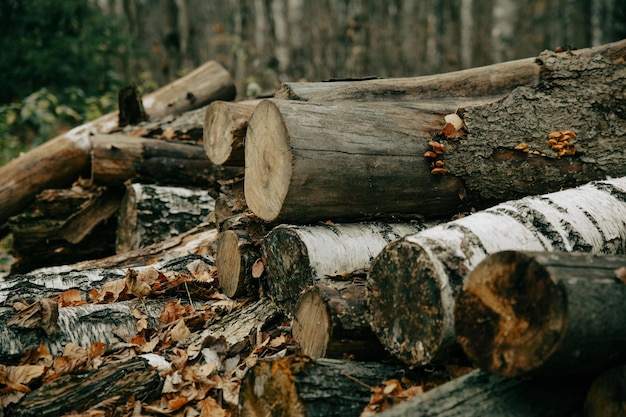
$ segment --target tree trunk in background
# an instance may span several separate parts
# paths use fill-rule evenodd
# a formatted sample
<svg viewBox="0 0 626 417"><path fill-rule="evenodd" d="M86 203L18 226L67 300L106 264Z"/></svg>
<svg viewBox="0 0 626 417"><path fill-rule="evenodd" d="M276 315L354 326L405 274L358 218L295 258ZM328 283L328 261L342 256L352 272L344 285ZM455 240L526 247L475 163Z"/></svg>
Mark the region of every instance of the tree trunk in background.
<svg viewBox="0 0 626 417"><path fill-rule="evenodd" d="M329 0L310 2L299 0L236 0L216 2L197 0L161 0L158 8L148 2L123 0L124 6L112 8L107 12L124 14L129 26L128 31L139 39L138 52L148 52L147 65L154 79L162 84L174 78L178 70L192 68L212 59L218 60L235 76L240 98L244 97L247 85L257 83L263 91L271 91L279 82L301 80L318 81L331 78L361 77L371 75L383 77L416 76L450 71L533 56L545 49L553 49L559 46L582 48L626 38L626 11L619 0L568 1L564 0L530 0L522 5L512 0L440 0L379 2L371 0L352 2ZM131 69L130 74L135 77L140 71ZM147 67L136 62L137 69Z"/></svg>

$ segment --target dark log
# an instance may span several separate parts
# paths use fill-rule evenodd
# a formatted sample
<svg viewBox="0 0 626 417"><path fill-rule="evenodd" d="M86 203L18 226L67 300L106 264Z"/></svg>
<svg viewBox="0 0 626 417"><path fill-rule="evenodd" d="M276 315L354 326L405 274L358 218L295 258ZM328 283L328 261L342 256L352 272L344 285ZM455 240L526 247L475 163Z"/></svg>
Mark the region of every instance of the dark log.
<svg viewBox="0 0 626 417"><path fill-rule="evenodd" d="M253 111L261 100L249 100L251 101L231 102L217 101L208 106L204 124L204 147L209 160L218 165L237 166L244 167L244 141L246 134L248 123Z"/></svg>
<svg viewBox="0 0 626 417"><path fill-rule="evenodd" d="M140 93L135 85L122 88L118 92L118 109L119 113L118 120L118 126L123 127L129 125L135 125L148 120L148 116L144 109Z"/></svg>
<svg viewBox="0 0 626 417"><path fill-rule="evenodd" d="M616 270L623 267L626 272L626 259L622 256L594 255L577 253L504 251L490 255L475 267L466 280L456 301L455 326L458 341L472 361L479 367L493 374L509 377L531 374L565 375L570 374L597 374L611 366L626 361L626 325L623 318L626 313L626 284L616 276Z"/></svg>
<svg viewBox="0 0 626 417"><path fill-rule="evenodd" d="M4 223L8 218L18 213L30 204L38 193L46 189L60 188L68 186L80 176L89 177L91 144L90 135L101 133L109 133L117 127L117 112L106 115L73 129L55 138L0 167L0 224ZM229 73L218 62L210 61L178 80L144 97L143 104L146 111L151 118L158 119L170 114L178 113L207 104L215 100L229 100L235 97L235 88Z"/></svg>
<svg viewBox="0 0 626 417"><path fill-rule="evenodd" d="M117 253L121 253L150 245L187 231L204 222L208 215L215 205L215 201L206 190L195 190L179 187L169 187L140 184L130 184L121 205L118 223L116 246Z"/></svg>
<svg viewBox="0 0 626 417"><path fill-rule="evenodd" d="M281 225L274 228L263 240L261 244L263 260L265 264L268 295L287 313L292 314L301 293L305 288L331 276L348 275L356 271L362 271L368 268L372 259L389 243L405 235L415 233L426 226L421 223L373 223L363 223L309 226Z"/></svg>
<svg viewBox="0 0 626 417"><path fill-rule="evenodd" d="M154 183L162 185L170 185L193 186L215 189L219 188L218 180L232 178L240 173L242 169L234 168L222 168L211 163L208 159L202 145L198 144L127 136L123 135L97 135L92 138L93 147L91 159L93 183L100 185L120 185L130 179L145 183Z"/></svg>
<svg viewBox="0 0 626 417"><path fill-rule="evenodd" d="M622 86L626 83L626 44L625 40L592 51L558 54L547 51L540 55L540 80L536 87L524 86L516 88L503 98L475 97L473 102L460 98L431 99L422 101L353 103L349 102L311 103L275 100L260 103L250 120L246 141L246 200L252 211L264 220L289 223L299 223L392 214L438 216L455 213L468 207L484 208L499 202L576 186L592 180L626 175L626 155L614 150L614 144L626 140L626 120L621 110L625 105ZM463 117L461 130L445 130L444 114L457 112ZM573 131L561 142L550 141L550 133ZM433 147L444 151L435 160L422 156ZM431 163L446 164L439 169L433 170ZM438 139L435 145L429 144L434 135Z"/></svg>
<svg viewBox="0 0 626 417"><path fill-rule="evenodd" d="M584 417L619 417L623 416L626 409L626 365L622 365L617 367L607 370L595 378L590 387L585 398L584 413Z"/></svg>
<svg viewBox="0 0 626 417"><path fill-rule="evenodd" d="M218 274L219 285L224 294L231 298L258 295L260 280L260 275L253 278L253 265L261 259L261 251L259 245L254 243L247 232L242 230L226 230L220 233L217 244L216 263Z"/></svg>
<svg viewBox="0 0 626 417"><path fill-rule="evenodd" d="M25 212L12 218L8 224L13 236L13 250L16 256L16 261L11 267L11 273L22 273L44 266L59 265L111 255L115 252L115 230L117 223L116 214L122 200L122 192L114 188L109 190L103 187L93 188L84 188L76 186L68 190L46 190L39 194L34 204Z"/></svg>
<svg viewBox="0 0 626 417"><path fill-rule="evenodd" d="M307 288L300 297L296 306L292 327L292 333L294 338L299 344L304 355L315 357L326 357L335 358L352 357L358 360L380 361L386 354L383 347L372 330L369 321L369 312L367 305L365 282L356 280L343 283L335 282L333 286L317 285Z"/></svg>
<svg viewBox="0 0 626 417"><path fill-rule="evenodd" d="M480 370L477 370L455 379L416 397L394 406L390 409L377 415L381 417L402 417L425 416L451 417L455 416L492 417L506 416L511 417L571 417L580 410L589 381L585 378L547 379L526 379L504 378L490 375Z"/></svg>
<svg viewBox="0 0 626 417"><path fill-rule="evenodd" d="M621 254L626 253L626 227L623 220L626 215L626 177L592 183L577 188L500 204L491 208L457 220L430 228L387 245L372 263L368 281L368 300L372 317L372 327L387 350L406 363L415 365L443 359L455 344L454 319L454 300L468 274L488 255L502 250L555 251Z"/></svg>
<svg viewBox="0 0 626 417"><path fill-rule="evenodd" d="M158 371L149 366L146 360L139 358L134 358L121 363L113 364L85 374L75 375L66 375L45 384L25 396L17 406L10 411L10 415L23 417L38 416L56 416L74 414L87 411L105 400L110 408L124 404L130 396L134 396L136 400L148 402L159 397L162 382ZM114 396L116 401L110 401Z"/></svg>
<svg viewBox="0 0 626 417"><path fill-rule="evenodd" d="M343 361L323 358L314 359L300 356L291 356L286 358L271 360L261 360L246 373L242 382L239 398L239 416L243 417L267 415L278 417L357 416L368 403L371 394L369 386L376 386L388 379L401 377L405 371L393 366L370 362Z"/></svg>

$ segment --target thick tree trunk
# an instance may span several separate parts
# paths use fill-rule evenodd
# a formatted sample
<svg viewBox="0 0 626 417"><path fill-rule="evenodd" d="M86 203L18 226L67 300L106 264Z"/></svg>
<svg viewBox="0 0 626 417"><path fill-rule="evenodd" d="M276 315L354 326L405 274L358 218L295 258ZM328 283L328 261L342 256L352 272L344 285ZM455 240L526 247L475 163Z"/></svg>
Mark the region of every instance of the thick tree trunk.
<svg viewBox="0 0 626 417"><path fill-rule="evenodd" d="M248 123L253 111L261 100L250 100L252 101L232 102L217 101L208 106L204 124L204 148L210 161L218 165L237 166L244 167L244 141L246 134Z"/></svg>
<svg viewBox="0 0 626 417"><path fill-rule="evenodd" d="M590 387L585 398L584 413L584 417L619 417L623 416L626 409L626 365L622 365L617 367L607 370L595 378Z"/></svg>
<svg viewBox="0 0 626 417"><path fill-rule="evenodd" d="M31 202L38 193L46 189L64 187L70 184L80 176L89 177L91 143L90 135L100 133L108 133L117 127L117 113L112 113L73 129L57 137L0 167L0 224L4 223L9 217L18 213ZM217 62L211 61L193 71L184 77L146 96L143 101L144 108L151 118L160 118L169 114L177 113L207 104L211 101L232 99L235 95L234 84L228 72Z"/></svg>
<svg viewBox="0 0 626 417"><path fill-rule="evenodd" d="M167 239L173 236L190 230L205 221L210 211L214 209L215 201L205 190L195 190L179 187L169 187L139 184L130 184L127 188L127 192L121 205L118 223L116 245L116 251L120 253L144 247Z"/></svg>
<svg viewBox="0 0 626 417"><path fill-rule="evenodd" d="M122 200L122 192L116 189L107 190L103 187L88 189L76 186L69 190L46 190L38 195L35 203L25 212L12 218L8 224L13 236L13 250L17 260L11 267L11 273L23 273L43 266L58 265L111 255L115 252L115 230L117 223L116 214Z"/></svg>
<svg viewBox="0 0 626 417"><path fill-rule="evenodd" d="M461 288L466 277L487 255L504 250L553 251L571 251L614 254L623 254L626 250L626 177L592 183L578 188L501 204L481 212L406 237L386 246L371 265L368 283L368 300L372 317L372 327L385 347L393 354L408 364L423 364L443 358L454 344L454 298Z"/></svg>
<svg viewBox="0 0 626 417"><path fill-rule="evenodd" d="M130 397L147 402L159 397L162 381L157 370L149 366L146 360L139 358L134 358L124 362L106 366L86 374L74 375L69 374L47 383L26 395L12 411L10 415L19 417L74 415L81 412L85 412L95 406L105 404L107 409L113 409L118 405L124 405ZM100 414L101 410L97 409L93 412Z"/></svg>
<svg viewBox="0 0 626 417"><path fill-rule="evenodd" d="M218 274L219 285L224 294L231 298L239 297L247 295L253 296L258 294L260 280L260 276L253 277L253 266L261 257L261 251L259 245L254 243L247 232L240 230L226 230L220 233L217 244L216 263Z"/></svg>
<svg viewBox="0 0 626 417"><path fill-rule="evenodd" d="M412 214L433 215L452 214L466 207L482 208L497 202L579 185L598 178L626 176L626 156L614 150L615 143L626 141L626 119L620 110L626 105L623 94L626 40L593 51L564 53L543 52L539 57L541 78L537 87L520 86L499 100L477 97L482 104L450 98L411 102L329 103L307 103L291 101L265 101L258 105L250 120L246 141L246 200L252 211L264 220L291 223L299 223L330 219L352 219L379 214ZM459 106L465 127L459 132L445 131L443 115L455 112ZM549 136L555 131L568 132L557 140ZM446 164L433 170L432 164Z"/></svg>
<svg viewBox="0 0 626 417"><path fill-rule="evenodd" d="M380 363L332 360L323 358L313 359L307 357L292 356L280 359L261 360L247 372L242 382L239 399L239 416L244 417L270 415L276 417L357 416L368 403L371 393L368 386L377 386L387 379L399 378L404 374L401 369Z"/></svg>
<svg viewBox="0 0 626 417"><path fill-rule="evenodd" d="M357 224L347 224L308 226L281 225L274 228L263 240L261 245L267 276L268 295L285 311L291 314L295 311L295 306L301 293L306 287L314 284L327 277L346 275L369 268L371 260L389 243L409 234L415 233L425 228L423 223L359 223Z"/></svg>
<svg viewBox="0 0 626 417"><path fill-rule="evenodd" d="M580 410L589 381L582 379L517 379L492 376L479 369L442 385L430 391L401 403L377 415L384 417L436 416L441 417L471 416L496 417L502 416L513 417L570 417Z"/></svg>
<svg viewBox="0 0 626 417"><path fill-rule="evenodd" d="M510 377L532 373L555 375L578 374L594 374L626 360L626 325L623 318L626 313L626 284L615 275L621 266L626 272L626 259L622 256L595 255L575 253L542 253L504 251L490 255L475 267L468 277L456 301L455 316L455 328L458 341L475 365L493 374Z"/></svg>
<svg viewBox="0 0 626 417"><path fill-rule="evenodd" d="M425 99L455 97L495 96L505 94L520 86L533 86L539 82L540 66L536 63L534 57L525 59L441 74L408 78L374 79L359 81L305 82L293 82L283 83L274 95L276 99L294 100L314 102L345 101L403 100L410 101Z"/></svg>
<svg viewBox="0 0 626 417"><path fill-rule="evenodd" d="M329 357L334 358L353 357L358 360L380 360L386 356L383 347L372 330L369 321L369 312L367 305L365 282L353 281L341 284L337 283L331 287L320 284L307 288L300 297L296 306L293 322L293 337L299 344L304 355L315 357Z"/></svg>
<svg viewBox="0 0 626 417"><path fill-rule="evenodd" d="M236 168L224 168L215 165L209 161L201 145L196 144L126 136L122 135L98 135L91 139L93 144L91 161L92 169L92 174L91 178L94 184L103 185L120 185L129 179L147 183L156 183L162 185L194 186L212 189L219 189L218 180L232 178L243 170Z"/></svg>

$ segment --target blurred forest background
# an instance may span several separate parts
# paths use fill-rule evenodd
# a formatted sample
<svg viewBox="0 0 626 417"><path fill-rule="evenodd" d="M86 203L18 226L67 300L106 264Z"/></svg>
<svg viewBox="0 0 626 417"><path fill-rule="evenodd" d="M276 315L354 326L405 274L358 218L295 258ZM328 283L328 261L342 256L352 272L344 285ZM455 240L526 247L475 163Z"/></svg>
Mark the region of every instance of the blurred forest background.
<svg viewBox="0 0 626 417"><path fill-rule="evenodd" d="M298 80L318 81L333 78L374 76L385 77L416 76L444 72L533 56L544 50L559 47L583 48L626 38L626 0L531 0L523 2L512 0L230 0L0 0L0 164L70 128L116 109L118 88L135 83L144 94L167 83L209 60L218 60L234 75L240 98L271 93L280 82Z"/></svg>

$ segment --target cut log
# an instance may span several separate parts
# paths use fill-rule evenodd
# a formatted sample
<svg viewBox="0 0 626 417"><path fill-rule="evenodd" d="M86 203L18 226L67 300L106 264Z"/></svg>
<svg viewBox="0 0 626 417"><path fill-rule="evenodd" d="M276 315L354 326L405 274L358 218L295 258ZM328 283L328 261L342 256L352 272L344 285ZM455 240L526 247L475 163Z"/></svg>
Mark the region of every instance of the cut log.
<svg viewBox="0 0 626 417"><path fill-rule="evenodd" d="M322 285L317 285L307 288L298 300L292 324L293 328L292 333L294 338L300 345L302 354L312 357L326 357L335 358L352 357L358 360L380 361L386 354L383 347L372 330L369 321L369 312L367 305L365 282L354 281L331 287Z"/></svg>
<svg viewBox="0 0 626 417"><path fill-rule="evenodd" d="M212 164L207 158L202 145L191 143L125 136L126 135L97 135L92 138L93 147L91 155L91 178L93 183L99 185L120 185L129 179L147 183L153 183L164 185L196 186L211 189L219 189L218 180L232 178L241 173L242 169L234 168L225 168Z"/></svg>
<svg viewBox="0 0 626 417"><path fill-rule="evenodd" d="M301 292L308 286L313 285L326 277L346 275L367 269L372 259L389 243L409 234L413 234L425 227L423 223L372 223L307 226L281 225L274 228L261 242L262 254L267 276L268 295L286 312L292 315Z"/></svg>
<svg viewBox="0 0 626 417"><path fill-rule="evenodd" d="M106 404L106 409L112 409L117 405L123 405L131 396L137 400L149 402L159 396L161 389L162 381L157 370L148 365L147 361L141 358L134 358L124 362L106 366L86 374L74 375L66 375L45 384L25 396L11 411L10 415L23 417L38 416L46 416L75 415L80 412L84 412L95 406ZM98 408L94 413L100 414L103 410Z"/></svg>
<svg viewBox="0 0 626 417"><path fill-rule="evenodd" d="M493 376L479 370L475 371L446 383L425 393L394 406L390 409L377 415L381 417L402 417L425 416L452 417L462 416L473 417L498 417L502 416L513 417L570 417L580 410L589 381L585 379L518 379Z"/></svg>
<svg viewBox="0 0 626 417"><path fill-rule="evenodd" d="M209 160L215 164L244 167L244 141L246 134L248 123L253 111L261 100L249 100L251 101L231 102L217 101L208 106L204 124L204 147Z"/></svg>
<svg viewBox="0 0 626 417"><path fill-rule="evenodd" d="M372 215L415 214L434 216L453 214L468 207L483 208L499 202L576 186L593 180L626 175L626 157L613 147L626 139L626 118L622 117L626 46L625 40L590 52L555 53L546 51L539 56L541 76L538 87L519 86L502 99L475 98L476 103L450 98L427 101L354 103L350 102L314 103L275 100L261 102L251 117L246 138L246 167L245 192L248 205L262 219L273 222L304 223L320 220L353 219ZM463 118L461 131L445 129L446 123L441 115L457 111ZM549 136L558 132L568 133L559 137L560 142Z"/></svg>
<svg viewBox="0 0 626 417"><path fill-rule="evenodd" d="M277 99L316 102L343 101L374 101L405 100L410 101L426 99L452 97L473 97L505 94L520 86L537 86L540 82L540 75L542 68L535 58L529 58L441 74L407 78L383 79L375 79L355 81L313 82L293 82L283 83L273 96ZM613 54L617 43L575 51L574 54L589 56L600 54Z"/></svg>
<svg viewBox="0 0 626 417"><path fill-rule="evenodd" d="M252 269L254 264L261 258L261 253L259 245L254 243L247 232L239 230L226 230L220 233L217 246L216 263L218 274L219 285L225 295L231 298L258 295L260 276L254 277Z"/></svg>
<svg viewBox="0 0 626 417"><path fill-rule="evenodd" d="M121 253L150 245L190 230L203 222L215 205L215 200L204 190L195 190L179 187L168 187L140 184L130 184L128 188L120 209L116 243L116 252Z"/></svg>
<svg viewBox="0 0 626 417"><path fill-rule="evenodd" d="M276 417L357 416L368 403L371 394L369 386L376 386L388 379L401 377L406 372L401 369L388 365L370 362L343 361L323 358L313 359L307 357L291 356L286 358L271 360L261 360L245 374L240 390L238 416L245 417L270 415Z"/></svg>
<svg viewBox="0 0 626 417"><path fill-rule="evenodd" d="M588 391L585 399L584 412L584 417L619 417L624 416L626 409L626 365L622 365L615 368L610 369L602 373L595 378Z"/></svg>
<svg viewBox="0 0 626 417"><path fill-rule="evenodd" d="M540 253L512 251L504 251L490 255L475 267L466 280L456 301L455 316L455 328L458 341L475 365L493 374L509 377L521 376L529 373L546 375L597 374L609 367L626 361L626 325L623 318L626 314L626 282L615 276L620 267L626 272L626 259L622 256L595 255L576 253Z"/></svg>
<svg viewBox="0 0 626 417"><path fill-rule="evenodd" d="M80 176L89 177L91 143L90 135L97 133L108 133L117 127L117 113L111 113L73 129L55 138L0 167L0 224L4 223L8 218L20 212L34 199L37 194L46 189L66 187ZM212 101L233 99L235 95L234 83L228 72L218 62L212 61L205 64L178 80L144 97L143 104L149 116L156 119L207 104Z"/></svg>
<svg viewBox="0 0 626 417"><path fill-rule="evenodd" d="M22 273L45 266L60 265L110 255L115 252L115 230L117 223L116 213L120 206L123 193L116 189L108 190L102 187L94 188L84 188L76 186L68 190L46 190L38 195L36 200L27 211L10 219L9 228L13 235L13 250L16 256L16 261L11 267L11 273Z"/></svg>
<svg viewBox="0 0 626 417"><path fill-rule="evenodd" d="M372 327L385 347L393 354L406 363L415 365L443 359L455 342L454 321L454 297L460 290L466 277L487 255L504 250L553 251L623 254L626 248L626 177L592 183L577 188L500 204L484 211L441 225L430 228L387 245L371 265L368 282L368 300L372 317Z"/></svg>

